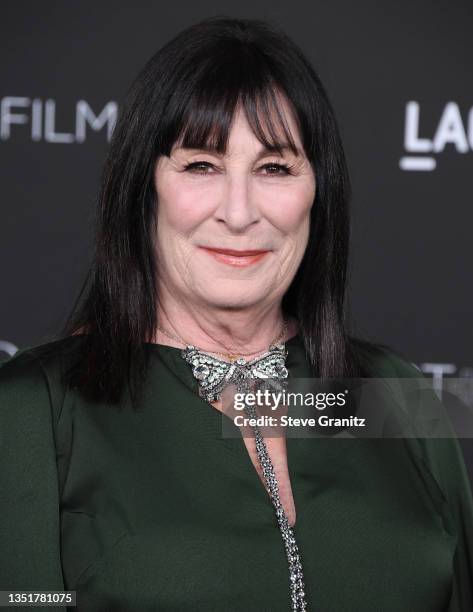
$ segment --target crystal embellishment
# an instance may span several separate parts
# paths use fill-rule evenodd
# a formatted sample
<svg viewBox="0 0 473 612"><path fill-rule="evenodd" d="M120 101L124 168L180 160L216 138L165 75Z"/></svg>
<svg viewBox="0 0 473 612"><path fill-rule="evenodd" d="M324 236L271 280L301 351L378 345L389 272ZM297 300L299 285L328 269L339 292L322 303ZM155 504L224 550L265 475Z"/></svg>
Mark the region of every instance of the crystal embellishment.
<svg viewBox="0 0 473 612"><path fill-rule="evenodd" d="M199 382L199 395L210 402L218 400L225 386L229 384L237 384L242 381L253 378L286 379L289 373L285 365L287 351L284 344L270 346L268 351L260 356L248 361L244 357L232 362L221 360L208 353L198 350L194 345L188 345L181 352L182 357L192 366L193 375Z"/></svg>

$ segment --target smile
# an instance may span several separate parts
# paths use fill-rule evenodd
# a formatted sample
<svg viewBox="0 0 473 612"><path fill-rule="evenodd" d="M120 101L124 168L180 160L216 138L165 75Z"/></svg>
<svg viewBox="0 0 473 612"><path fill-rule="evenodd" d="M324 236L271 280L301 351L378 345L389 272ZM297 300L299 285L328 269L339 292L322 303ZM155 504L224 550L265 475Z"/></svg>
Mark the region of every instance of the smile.
<svg viewBox="0 0 473 612"><path fill-rule="evenodd" d="M267 255L270 251L239 251L228 249L213 249L204 247L200 247L216 260L222 263L236 267L245 267L257 263Z"/></svg>

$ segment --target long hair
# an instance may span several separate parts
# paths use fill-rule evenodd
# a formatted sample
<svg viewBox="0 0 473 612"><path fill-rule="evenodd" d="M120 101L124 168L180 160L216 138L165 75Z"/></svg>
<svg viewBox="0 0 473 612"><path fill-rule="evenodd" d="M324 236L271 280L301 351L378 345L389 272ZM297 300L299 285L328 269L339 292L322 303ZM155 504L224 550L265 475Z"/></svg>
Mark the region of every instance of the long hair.
<svg viewBox="0 0 473 612"><path fill-rule="evenodd" d="M144 343L152 341L157 329L157 265L155 249L157 199L153 182L154 168L159 155L168 155L177 141L188 147L200 148L211 143L220 153L225 151L235 107L240 104L255 135L265 146L279 148L278 126L289 142L293 142L277 103L276 92L281 92L290 103L298 124L305 153L315 173L317 189L310 215L310 233L306 250L294 279L283 298L282 311L297 318L308 361L316 378L357 377L361 369L353 346L358 342L348 335L345 301L349 234L349 215L350 183L344 152L333 109L318 75L301 50L287 35L265 22L257 20L213 17L185 29L166 44L147 62L130 87L113 133L103 173L95 225L95 253L87 276L60 336L68 337L87 329L80 342L73 343L74 358L63 379L71 386L81 389L86 396L114 403L120 398L127 380L132 399L137 397L146 373L149 356ZM277 127L271 117L277 117Z"/></svg>

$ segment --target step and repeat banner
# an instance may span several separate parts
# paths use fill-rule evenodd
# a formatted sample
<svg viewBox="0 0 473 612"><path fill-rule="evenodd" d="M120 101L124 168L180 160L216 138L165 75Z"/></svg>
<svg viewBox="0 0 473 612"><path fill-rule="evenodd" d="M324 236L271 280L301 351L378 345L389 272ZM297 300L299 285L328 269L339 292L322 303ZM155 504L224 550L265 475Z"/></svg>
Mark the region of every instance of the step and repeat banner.
<svg viewBox="0 0 473 612"><path fill-rule="evenodd" d="M270 1L230 3L212 2L166 4L142 2L91 3L23 2L2 4L0 74L0 170L1 184L0 263L0 358L14 354L19 348L43 342L60 328L84 280L92 254L92 226L102 164L127 87L149 57L182 28L213 15L264 19L284 29L310 58L328 91L338 119L352 178L352 232L349 297L353 333L392 346L434 380L438 390L449 377L473 380L472 196L473 146L473 98L472 59L473 4L457 0L448 4L422 0L406 3L338 0L318 3L293 2L276 8ZM471 441L464 439L461 444L473 472Z"/></svg>

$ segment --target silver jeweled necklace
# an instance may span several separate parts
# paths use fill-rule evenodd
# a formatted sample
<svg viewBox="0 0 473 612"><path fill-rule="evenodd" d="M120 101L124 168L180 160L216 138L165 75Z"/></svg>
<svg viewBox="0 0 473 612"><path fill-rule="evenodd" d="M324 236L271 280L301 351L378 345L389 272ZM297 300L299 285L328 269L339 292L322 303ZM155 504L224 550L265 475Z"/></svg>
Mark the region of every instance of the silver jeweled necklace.
<svg viewBox="0 0 473 612"><path fill-rule="evenodd" d="M285 320L281 333L263 354L249 361L232 353L214 353L228 357L231 361L224 361L186 342L181 338L170 334L158 326L161 332L185 345L180 354L192 368L193 375L198 380L200 396L210 402L217 401L226 385L234 383L238 392L249 392L249 380L253 378L273 378L281 380L283 385L289 373L285 365L287 353L284 342L277 343L284 337L288 324ZM274 468L261 432L257 426L253 426L257 455L275 512L285 549L289 568L291 607L292 612L307 612L303 570L299 551L294 533L280 500L278 484ZM245 404L245 411L250 418L256 418L255 406Z"/></svg>

